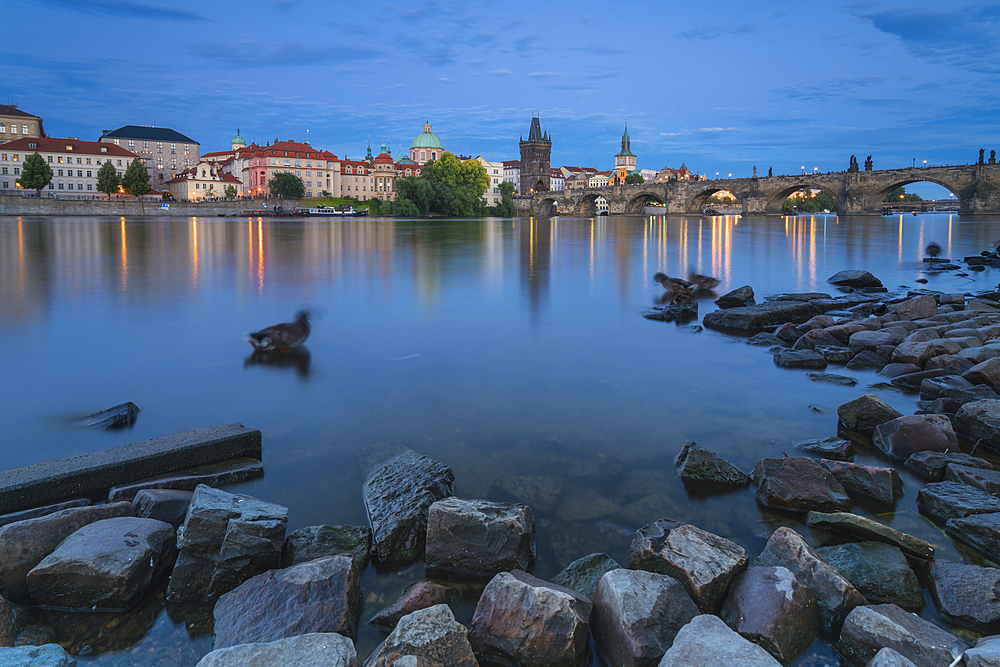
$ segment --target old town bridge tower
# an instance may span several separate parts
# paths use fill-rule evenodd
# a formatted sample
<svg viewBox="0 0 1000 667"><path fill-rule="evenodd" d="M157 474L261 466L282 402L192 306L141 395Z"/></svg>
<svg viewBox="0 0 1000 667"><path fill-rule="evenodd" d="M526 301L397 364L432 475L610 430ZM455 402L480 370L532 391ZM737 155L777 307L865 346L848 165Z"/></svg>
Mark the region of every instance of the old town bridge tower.
<svg viewBox="0 0 1000 667"><path fill-rule="evenodd" d="M528 140L523 140L523 134L520 143L520 195L527 195L533 192L550 191L550 164L551 140L547 132L543 134L538 117L532 117Z"/></svg>

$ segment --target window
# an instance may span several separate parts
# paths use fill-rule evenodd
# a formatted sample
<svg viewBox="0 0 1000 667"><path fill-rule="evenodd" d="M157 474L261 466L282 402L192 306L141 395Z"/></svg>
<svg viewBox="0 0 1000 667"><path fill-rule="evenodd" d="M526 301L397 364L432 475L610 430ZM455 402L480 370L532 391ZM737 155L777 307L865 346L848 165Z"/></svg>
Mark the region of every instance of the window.
<svg viewBox="0 0 1000 667"><path fill-rule="evenodd" d="M15 162L19 161L19 155L17 154L13 154L12 159Z"/></svg>
<svg viewBox="0 0 1000 667"><path fill-rule="evenodd" d="M93 184L87 184L87 189L88 191L92 191L93 189Z"/></svg>
<svg viewBox="0 0 1000 667"><path fill-rule="evenodd" d="M122 165L122 161L123 160L119 159L117 161L117 166L121 166Z"/></svg>
<svg viewBox="0 0 1000 667"><path fill-rule="evenodd" d="M311 187L312 186L312 182L310 181L306 181L306 185L307 187Z"/></svg>
<svg viewBox="0 0 1000 667"><path fill-rule="evenodd" d="M70 183L67 185L67 189L69 190L73 190L73 185L74 184Z"/></svg>
<svg viewBox="0 0 1000 667"><path fill-rule="evenodd" d="M5 134L6 132L6 125L2 123L0 123L0 134ZM6 188L6 183L5 186Z"/></svg>
<svg viewBox="0 0 1000 667"><path fill-rule="evenodd" d="M101 147L100 149L101 153L107 153L108 150L107 147Z"/></svg>
<svg viewBox="0 0 1000 667"><path fill-rule="evenodd" d="M295 171L295 175L300 177L301 175L301 171L297 170Z"/></svg>
<svg viewBox="0 0 1000 667"><path fill-rule="evenodd" d="M7 154L0 154L0 160L5 161L8 159Z"/></svg>
<svg viewBox="0 0 1000 667"><path fill-rule="evenodd" d="M77 177L82 178L83 176L83 172L82 170L78 170L77 173Z"/></svg>
<svg viewBox="0 0 1000 667"><path fill-rule="evenodd" d="M27 134L28 132L28 126L26 125L22 125L22 134Z"/></svg>
<svg viewBox="0 0 1000 667"><path fill-rule="evenodd" d="M64 162L64 158L61 156L59 156L58 159L58 163L61 164Z"/></svg>
<svg viewBox="0 0 1000 667"><path fill-rule="evenodd" d="M86 158L86 164L89 165L91 164L91 158L87 157L89 158Z"/></svg>
<svg viewBox="0 0 1000 667"><path fill-rule="evenodd" d="M3 189L9 189L9 182L7 181L3 181Z"/></svg>
<svg viewBox="0 0 1000 667"><path fill-rule="evenodd" d="M90 170L89 169L86 173L88 178L92 178L92 171Z"/></svg>
<svg viewBox="0 0 1000 667"><path fill-rule="evenodd" d="M8 173L8 167L2 167L2 173L3 175L7 175Z"/></svg>
<svg viewBox="0 0 1000 667"><path fill-rule="evenodd" d="M295 162L295 166L297 167L301 167L301 161L297 160Z"/></svg>
<svg viewBox="0 0 1000 667"><path fill-rule="evenodd" d="M82 158L78 157L77 158L77 164L82 164Z"/></svg>
<svg viewBox="0 0 1000 667"><path fill-rule="evenodd" d="M54 184L50 182L48 185L48 189L52 190L53 188L54 190Z"/></svg>
<svg viewBox="0 0 1000 667"><path fill-rule="evenodd" d="M37 149L37 143L32 142L28 144L29 148L30 149Z"/></svg>
<svg viewBox="0 0 1000 667"><path fill-rule="evenodd" d="M14 134L18 133L17 132L17 126L14 124L12 124L11 127L11 132Z"/></svg>
<svg viewBox="0 0 1000 667"><path fill-rule="evenodd" d="M64 184L63 183L59 183L58 185L58 189L61 190L65 189L64 188Z"/></svg>
<svg viewBox="0 0 1000 667"><path fill-rule="evenodd" d="M120 139L113 139L113 141L116 145L120 145L119 140Z"/></svg>
<svg viewBox="0 0 1000 667"><path fill-rule="evenodd" d="M134 148L134 140L129 139L128 142L128 146L130 149Z"/></svg>
<svg viewBox="0 0 1000 667"><path fill-rule="evenodd" d="M14 167L13 171L14 175L20 175L20 171L18 167Z"/></svg>
<svg viewBox="0 0 1000 667"><path fill-rule="evenodd" d="M148 148L149 146L149 145L148 141L143 141L143 148Z"/></svg>
<svg viewBox="0 0 1000 667"><path fill-rule="evenodd" d="M57 170L57 175L60 177L64 176L63 175L63 171L64 170L61 169Z"/></svg>

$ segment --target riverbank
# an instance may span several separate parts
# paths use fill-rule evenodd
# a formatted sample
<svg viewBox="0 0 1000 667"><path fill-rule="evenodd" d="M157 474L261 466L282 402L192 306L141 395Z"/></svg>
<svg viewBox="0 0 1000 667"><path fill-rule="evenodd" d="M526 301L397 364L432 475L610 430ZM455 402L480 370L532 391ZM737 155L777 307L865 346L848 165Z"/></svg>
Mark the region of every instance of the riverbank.
<svg viewBox="0 0 1000 667"><path fill-rule="evenodd" d="M300 205L299 200L287 199L222 200L205 202L173 202L122 200L85 200L25 197L10 195L0 195L0 215L21 216L41 215L48 216L110 216L147 217L218 217L237 216L246 211L271 209L276 205L287 211Z"/></svg>

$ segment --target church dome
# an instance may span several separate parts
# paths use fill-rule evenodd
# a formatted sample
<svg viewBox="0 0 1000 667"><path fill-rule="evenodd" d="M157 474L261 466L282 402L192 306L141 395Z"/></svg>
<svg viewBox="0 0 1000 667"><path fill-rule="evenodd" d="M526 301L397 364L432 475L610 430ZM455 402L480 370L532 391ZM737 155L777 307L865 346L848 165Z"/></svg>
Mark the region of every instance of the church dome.
<svg viewBox="0 0 1000 667"><path fill-rule="evenodd" d="M431 131L431 126L428 121L425 125L422 132L416 136L411 144L411 149L415 148L436 149L443 150L443 144L439 137Z"/></svg>
<svg viewBox="0 0 1000 667"><path fill-rule="evenodd" d="M237 136L232 140L232 144L234 147L239 146L246 146L245 140L241 136L238 129Z"/></svg>

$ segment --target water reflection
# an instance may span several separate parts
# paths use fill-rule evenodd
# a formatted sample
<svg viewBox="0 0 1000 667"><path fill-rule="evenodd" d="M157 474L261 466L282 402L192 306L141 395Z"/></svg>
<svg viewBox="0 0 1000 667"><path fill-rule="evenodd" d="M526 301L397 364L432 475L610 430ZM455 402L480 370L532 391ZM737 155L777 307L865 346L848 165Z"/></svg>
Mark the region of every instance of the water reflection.
<svg viewBox="0 0 1000 667"><path fill-rule="evenodd" d="M294 370L297 376L303 380L309 379L311 355L307 347L299 346L287 350L255 351L244 359L244 368L261 367L280 370L289 369Z"/></svg>

